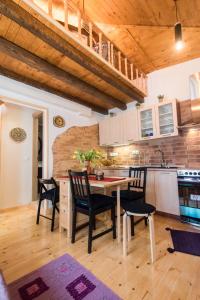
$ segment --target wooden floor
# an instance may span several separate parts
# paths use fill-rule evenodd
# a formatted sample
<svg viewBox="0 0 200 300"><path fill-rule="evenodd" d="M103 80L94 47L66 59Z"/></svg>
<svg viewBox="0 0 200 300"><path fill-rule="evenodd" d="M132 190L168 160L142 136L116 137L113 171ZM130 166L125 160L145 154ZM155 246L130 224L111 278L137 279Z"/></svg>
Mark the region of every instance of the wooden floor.
<svg viewBox="0 0 200 300"><path fill-rule="evenodd" d="M178 229L192 230L192 228L175 220L166 218L157 215L155 219L156 225L156 237L157 259L156 263L152 266L149 262L149 239L148 230L143 223L137 224L135 238L131 241L129 250L130 254L125 258L122 257L122 247L117 244L117 241L113 241L110 234L94 241L94 252L90 255L87 254L87 242L86 238L87 234L84 230L78 234L77 241L74 245L67 243L66 233L60 234L57 228L54 233L50 233L50 224L48 220L42 218L40 225L35 225L35 221L36 213L35 208L32 206L6 212L0 213L0 266L8 283L34 270L65 253L69 253L107 285L112 289L123 299L140 300L154 299L159 300L171 299L182 300L195 300L200 299L200 287L199 283L200 273L200 258L193 256L180 253L169 254L166 250L171 244L170 234L164 228L168 226Z"/></svg>

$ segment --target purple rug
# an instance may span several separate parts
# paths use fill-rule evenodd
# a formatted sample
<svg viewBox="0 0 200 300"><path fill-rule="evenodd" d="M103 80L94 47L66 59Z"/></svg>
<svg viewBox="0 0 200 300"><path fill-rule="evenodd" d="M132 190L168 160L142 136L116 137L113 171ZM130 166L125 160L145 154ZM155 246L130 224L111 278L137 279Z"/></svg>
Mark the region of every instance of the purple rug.
<svg viewBox="0 0 200 300"><path fill-rule="evenodd" d="M175 251L176 251L197 256L200 256L200 233L191 232L185 231L175 230L168 228L165 229L169 231L170 231L173 243L174 248L167 248L168 252L172 253Z"/></svg>
<svg viewBox="0 0 200 300"><path fill-rule="evenodd" d="M120 298L115 294L92 274L91 272L86 269L68 254L66 254L61 257L53 261L31 273L15 281L8 286L10 294L11 300L30 300L34 299L41 300L83 300L120 300Z"/></svg>

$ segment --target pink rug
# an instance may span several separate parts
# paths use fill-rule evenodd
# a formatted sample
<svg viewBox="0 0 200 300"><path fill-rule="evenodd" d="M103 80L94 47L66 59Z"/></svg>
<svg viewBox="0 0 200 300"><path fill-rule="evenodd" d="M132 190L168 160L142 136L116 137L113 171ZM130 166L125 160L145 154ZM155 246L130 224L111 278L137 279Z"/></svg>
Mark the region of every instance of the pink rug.
<svg viewBox="0 0 200 300"><path fill-rule="evenodd" d="M120 298L115 294L92 274L91 272L86 269L68 254L66 254L61 257L53 261L33 272L17 280L9 285L9 289L11 300L30 300L34 299L39 300L83 300L120 300Z"/></svg>

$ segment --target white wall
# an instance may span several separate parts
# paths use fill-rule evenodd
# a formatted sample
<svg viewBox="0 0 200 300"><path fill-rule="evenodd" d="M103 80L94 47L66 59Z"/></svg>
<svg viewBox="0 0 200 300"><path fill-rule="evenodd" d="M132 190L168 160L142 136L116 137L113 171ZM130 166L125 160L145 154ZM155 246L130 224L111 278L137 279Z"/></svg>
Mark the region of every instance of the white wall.
<svg viewBox="0 0 200 300"><path fill-rule="evenodd" d="M0 208L10 207L30 203L32 199L32 132L33 122L32 115L34 110L10 104L6 104L1 107L1 116L2 114L1 123L1 170L0 193ZM11 139L10 134L11 129L17 127L24 128L27 134L26 140L20 143L17 143Z"/></svg>
<svg viewBox="0 0 200 300"><path fill-rule="evenodd" d="M88 108L82 105L77 104L73 102L51 94L21 83L3 76L0 76L0 99L6 102L6 101L13 100L18 103L25 104L33 106L35 110L36 106L42 108L47 109L48 115L48 125L49 143L48 147L49 151L49 177L52 173L53 162L52 151L52 145L56 137L68 128L75 126L86 126L92 125L98 122L102 117L102 115L93 112ZM61 128L58 128L53 125L53 117L57 115L61 115L65 119L66 123L65 127Z"/></svg>
<svg viewBox="0 0 200 300"><path fill-rule="evenodd" d="M48 166L49 164L48 174L49 178L52 174L53 166L52 145L56 137L68 128L75 126L84 126L96 124L102 117L102 115L93 112L88 108L70 101L32 87L7 78L3 76L0 76L0 100L2 100L6 103L16 103L20 105L27 105L31 108L40 110L42 108L47 111L48 119ZM9 178L10 174L14 168L9 170L9 174L6 174L6 167L3 156L3 158L0 162L5 164L1 169L5 169L0 175L1 192L0 196L0 207L11 206L16 206L20 203L24 203L31 200L24 197L26 188L22 192L22 185L18 186L16 184L15 189L9 190L7 184L2 189L4 177ZM66 121L65 127L61 128L58 128L53 125L53 117L60 114ZM14 155L15 149L11 150L11 146L8 145L9 151L12 151L13 155L13 167L17 165L18 155ZM29 123L31 119L28 113L26 118L19 117L24 122L19 127L25 127L25 123ZM23 159L23 163L21 166L22 172L27 172L26 165L27 165L27 161ZM31 186L27 184L28 190L31 196L32 193ZM23 157L28 157L24 150L20 152ZM2 199L10 199L3 203L2 205ZM25 181L24 173L23 173L22 177ZM4 194L3 198L1 197L2 192ZM25 184L23 184L24 188Z"/></svg>
<svg viewBox="0 0 200 300"><path fill-rule="evenodd" d="M200 58L198 59L191 60L184 63L179 64L156 71L148 74L148 96L146 99L146 103L150 103L153 102L158 101L157 96L160 94L164 94L167 99L172 99L176 98L180 100L190 99L189 80L189 76L196 72L200 72Z"/></svg>

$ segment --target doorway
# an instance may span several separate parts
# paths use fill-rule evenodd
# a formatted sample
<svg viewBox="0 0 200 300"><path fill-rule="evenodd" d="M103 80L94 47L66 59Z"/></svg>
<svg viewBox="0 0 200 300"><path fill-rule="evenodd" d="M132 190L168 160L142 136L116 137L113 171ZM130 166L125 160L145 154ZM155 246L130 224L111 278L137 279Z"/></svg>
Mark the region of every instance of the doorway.
<svg viewBox="0 0 200 300"><path fill-rule="evenodd" d="M43 176L43 136L44 132L43 125L44 127L43 117L43 113L39 111L33 114L33 149L32 170L32 201L36 201L38 200L39 190L39 181Z"/></svg>

